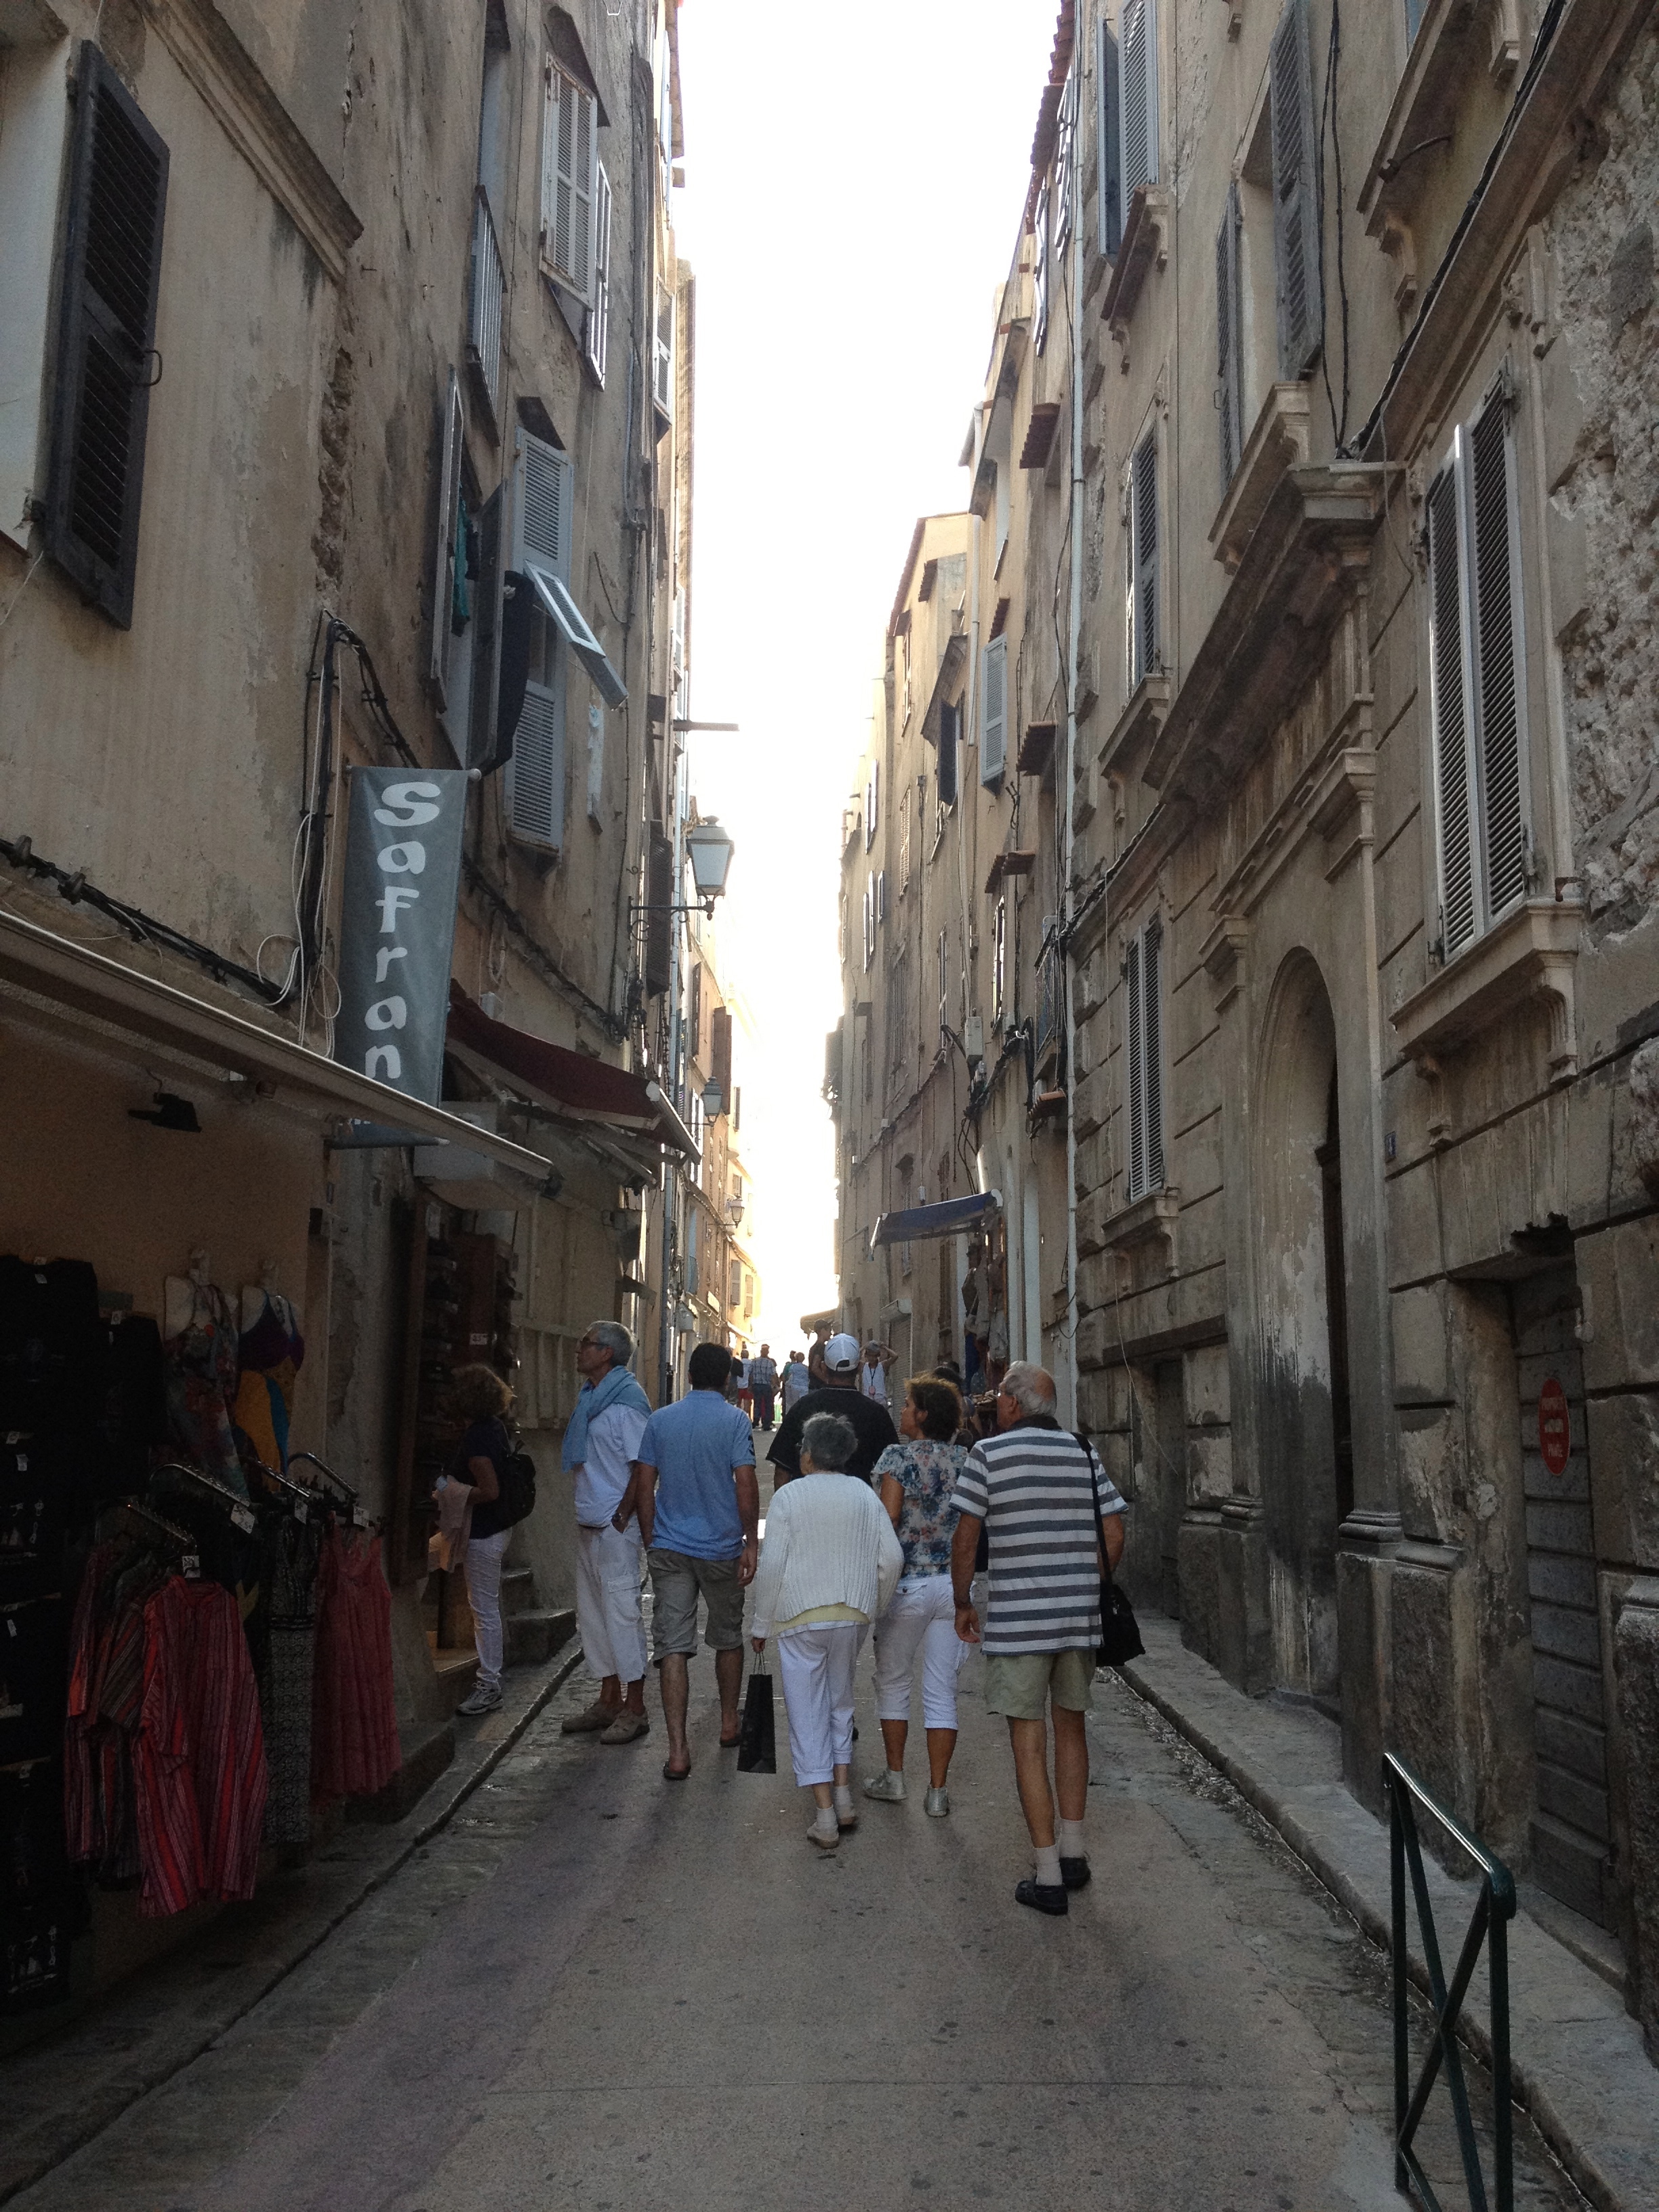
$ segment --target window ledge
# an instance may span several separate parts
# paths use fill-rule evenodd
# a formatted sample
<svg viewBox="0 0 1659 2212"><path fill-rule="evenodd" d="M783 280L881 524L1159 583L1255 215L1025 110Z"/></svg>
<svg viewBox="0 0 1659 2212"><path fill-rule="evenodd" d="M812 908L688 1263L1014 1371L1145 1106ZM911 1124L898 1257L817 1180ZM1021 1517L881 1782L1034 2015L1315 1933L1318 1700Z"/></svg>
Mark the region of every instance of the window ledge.
<svg viewBox="0 0 1659 2212"><path fill-rule="evenodd" d="M1116 260L1103 302L1102 317L1122 352L1121 368L1128 369L1127 329L1148 270L1154 263L1161 271L1167 264L1173 200L1167 188L1152 184L1139 186L1132 197Z"/></svg>
<svg viewBox="0 0 1659 2212"><path fill-rule="evenodd" d="M1103 773L1121 775L1134 759L1155 743L1167 718L1173 691L1172 679L1167 671L1157 668L1142 678L1103 743L1097 756L1097 765Z"/></svg>
<svg viewBox="0 0 1659 2212"><path fill-rule="evenodd" d="M1101 1222L1098 1232L1100 1249L1123 1255L1142 1247L1162 1244L1165 1273L1173 1274L1176 1267L1176 1238L1181 1195L1179 1188L1167 1184L1147 1194Z"/></svg>
<svg viewBox="0 0 1659 2212"><path fill-rule="evenodd" d="M1577 1072L1573 978L1583 909L1576 903L1534 901L1521 906L1458 955L1395 1012L1391 1020L1402 1051L1427 1078L1437 1075L1439 1057L1459 1048L1530 998L1543 997L1550 1015L1549 1067L1553 1083L1570 1081Z"/></svg>
<svg viewBox="0 0 1659 2212"><path fill-rule="evenodd" d="M1267 509L1280 478L1290 467L1306 463L1310 457L1311 406L1309 386L1300 382L1273 384L1208 535L1212 551L1231 574L1238 568L1246 544Z"/></svg>

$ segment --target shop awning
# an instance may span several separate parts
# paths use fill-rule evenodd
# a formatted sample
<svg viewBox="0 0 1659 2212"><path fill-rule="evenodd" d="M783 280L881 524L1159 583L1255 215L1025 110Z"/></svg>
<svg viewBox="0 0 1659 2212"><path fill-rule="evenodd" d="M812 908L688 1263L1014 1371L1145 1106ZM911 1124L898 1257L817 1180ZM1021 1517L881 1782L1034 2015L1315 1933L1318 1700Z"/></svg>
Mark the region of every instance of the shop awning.
<svg viewBox="0 0 1659 2212"><path fill-rule="evenodd" d="M392 1138L405 1133L428 1144L453 1144L487 1154L541 1185L550 1175L550 1163L536 1152L467 1121L443 1108L413 1099L234 1012L198 998L19 916L0 910L0 990L42 1019L132 1042L139 1067L158 1050L246 1085L260 1097L308 1113L320 1123L342 1121L377 1126Z"/></svg>
<svg viewBox="0 0 1659 2212"><path fill-rule="evenodd" d="M991 1191L880 1215L871 1235L871 1251L882 1245L938 1239L969 1231L983 1224L1001 1209L1000 1193Z"/></svg>
<svg viewBox="0 0 1659 2212"><path fill-rule="evenodd" d="M447 1038L450 1050L480 1074L504 1079L514 1094L563 1120L598 1123L668 1146L696 1163L701 1149L659 1085L639 1073L556 1045L489 1016L453 981Z"/></svg>

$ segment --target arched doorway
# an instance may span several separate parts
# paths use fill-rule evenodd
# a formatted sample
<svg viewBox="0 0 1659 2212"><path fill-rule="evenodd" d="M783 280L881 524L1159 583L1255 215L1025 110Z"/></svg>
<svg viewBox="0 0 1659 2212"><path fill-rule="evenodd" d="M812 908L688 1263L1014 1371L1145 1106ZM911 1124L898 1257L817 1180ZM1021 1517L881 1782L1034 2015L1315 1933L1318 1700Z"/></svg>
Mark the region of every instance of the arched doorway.
<svg viewBox="0 0 1659 2212"><path fill-rule="evenodd" d="M1252 1356L1267 1534L1274 1678L1279 1686L1336 1710L1340 1690L1336 1564L1337 1529L1352 1506L1352 1471L1348 1392L1338 1074L1334 1019L1324 981L1313 958L1301 951L1288 958L1276 983L1267 1026L1257 1130L1257 1335Z"/></svg>

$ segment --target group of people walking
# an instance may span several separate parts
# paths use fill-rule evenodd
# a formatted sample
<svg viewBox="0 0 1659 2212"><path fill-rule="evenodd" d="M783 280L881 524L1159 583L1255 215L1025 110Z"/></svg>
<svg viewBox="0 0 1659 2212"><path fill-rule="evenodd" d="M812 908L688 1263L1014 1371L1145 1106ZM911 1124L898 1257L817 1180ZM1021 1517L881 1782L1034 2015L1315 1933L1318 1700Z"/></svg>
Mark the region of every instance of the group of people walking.
<svg viewBox="0 0 1659 2212"><path fill-rule="evenodd" d="M784 1371L785 1415L769 1454L775 1485L762 1542L755 1443L748 1416L727 1398L732 1358L723 1346L702 1343L690 1354L686 1396L653 1413L629 1369L633 1341L621 1323L594 1322L577 1350L585 1382L564 1443L564 1466L574 1477L579 1528L578 1620L586 1661L599 1684L597 1698L563 1727L617 1747L647 1735L641 1562L653 1589L653 1632L667 1741L663 1778L683 1782L692 1770L685 1723L701 1604L703 1646L714 1653L722 1749L738 1743L745 1599L753 1596L748 1641L757 1656L775 1638L795 1781L814 1798L810 1843L829 1853L860 1820L852 1778L855 1662L872 1631L884 1765L864 1783L866 1801L903 1803L914 1678L921 1661L928 1817L949 1814L948 1776L957 1734L957 1674L973 1647L986 1653L986 1705L1007 1719L1018 1787L1036 1863L1014 1893L1021 1904L1058 1916L1090 1876L1084 1830L1089 1759L1085 1725L1100 1635L1100 1575L1121 1556L1123 1501L1086 1442L1059 1426L1053 1378L1038 1366L1016 1362L1001 1376L993 1435L975 1439L953 1381L923 1374L907 1382L897 1421L865 1382L872 1363L884 1379L893 1355L841 1334L814 1347L818 1372L792 1393L793 1358ZM988 1599L982 1620L973 1585L982 1542L988 1563Z"/></svg>

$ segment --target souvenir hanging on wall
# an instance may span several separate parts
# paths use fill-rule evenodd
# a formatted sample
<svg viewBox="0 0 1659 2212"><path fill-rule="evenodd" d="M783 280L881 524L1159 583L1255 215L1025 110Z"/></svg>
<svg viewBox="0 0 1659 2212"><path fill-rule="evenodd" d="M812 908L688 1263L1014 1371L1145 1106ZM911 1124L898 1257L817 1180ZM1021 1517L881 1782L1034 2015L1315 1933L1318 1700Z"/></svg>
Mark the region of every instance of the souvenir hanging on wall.
<svg viewBox="0 0 1659 2212"><path fill-rule="evenodd" d="M267 1261L258 1285L244 1286L240 1298L240 1375L233 1413L237 1437L266 1468L288 1472L289 1437L296 1378L306 1352L296 1307L276 1288L276 1264Z"/></svg>
<svg viewBox="0 0 1659 2212"><path fill-rule="evenodd" d="M231 1413L238 1387L240 1331L224 1292L210 1281L207 1252L193 1251L189 1276L165 1279L164 1349L168 1425L173 1443L189 1462L244 1496L247 1494L233 1433Z"/></svg>

